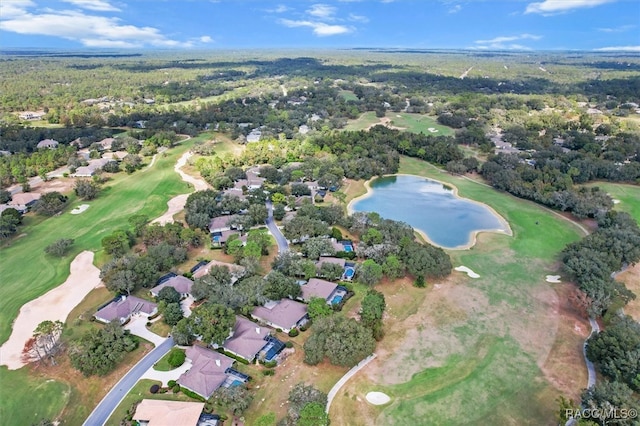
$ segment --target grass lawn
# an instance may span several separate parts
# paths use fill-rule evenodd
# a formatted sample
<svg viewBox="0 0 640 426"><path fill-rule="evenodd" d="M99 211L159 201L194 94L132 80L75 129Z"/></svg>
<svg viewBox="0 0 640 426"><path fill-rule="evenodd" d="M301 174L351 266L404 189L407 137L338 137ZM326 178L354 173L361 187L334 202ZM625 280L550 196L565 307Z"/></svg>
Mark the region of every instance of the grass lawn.
<svg viewBox="0 0 640 426"><path fill-rule="evenodd" d="M391 125L397 127L404 128L413 133L424 133L425 135L444 136L454 136L454 131L453 129L438 123L435 118L427 115L401 112L397 113L389 112L385 115L391 120ZM437 130L437 132L429 132L429 128Z"/></svg>
<svg viewBox="0 0 640 426"><path fill-rule="evenodd" d="M348 131L358 131L367 129L371 126L375 124L380 122L380 118L376 117L375 111L364 112L358 119L350 120L344 129Z"/></svg>
<svg viewBox="0 0 640 426"><path fill-rule="evenodd" d="M415 289L408 279L378 285L377 289L385 294L388 318L385 322L386 335L376 350L379 357L341 390L334 401L331 411L332 421L341 424L422 424L426 418L432 424L550 424L554 422L555 397L577 391L585 386L580 344L562 361L559 352L566 356L564 337L580 342L583 337L575 335L573 322L569 325L570 337L560 333L559 292L544 280L545 275L558 271L558 253L566 244L582 237L578 228L544 208L466 179L450 175L422 161L402 157L400 172L430 177L457 186L460 196L484 202L492 207L510 223L514 236L480 233L476 246L468 250L450 251L453 266L466 265L481 276L475 280L455 271L449 278L429 282L426 290ZM375 408L363 401L368 391L382 391L392 396L392 403ZM572 371L580 368L580 377L572 377ZM561 379L553 382L549 377ZM559 335L563 340L558 346Z"/></svg>
<svg viewBox="0 0 640 426"><path fill-rule="evenodd" d="M173 370L179 367L173 367L168 363L168 359L172 351L170 351L155 364L154 364L153 368L158 371L169 371ZM177 349L183 352L185 352L185 351L181 349Z"/></svg>
<svg viewBox="0 0 640 426"><path fill-rule="evenodd" d="M17 370L9 370L4 365L0 369L0 406L0 415L1 423L5 425L31 425L45 418L53 420L62 410L69 400L71 390L67 384L51 380L46 380L36 371L36 378L27 367Z"/></svg>
<svg viewBox="0 0 640 426"><path fill-rule="evenodd" d="M640 224L640 186L605 182L596 182L586 185L590 187L596 186L609 194L615 200L619 200L620 202L614 205L614 210L624 211L630 214Z"/></svg>
<svg viewBox="0 0 640 426"><path fill-rule="evenodd" d="M358 98L354 93L354 92L346 90L341 90L339 93L340 96L346 101L356 101L359 99Z"/></svg>
<svg viewBox="0 0 640 426"><path fill-rule="evenodd" d="M123 173L116 175L113 180L107 183L97 199L87 202L91 206L81 215L72 215L68 212L82 202L78 201L72 195L70 205L61 214L22 228L23 236L13 239L10 244L0 250L0 274L3 284L0 288L0 343L6 341L10 333L10 326L18 311L23 304L43 294L63 282L69 273L69 263L81 250L101 251L101 239L115 230L127 227L127 218L135 214L142 213L154 218L166 211L166 204L169 199L178 194L191 191L192 187L181 180L173 169L177 158L191 146L191 141L177 146L165 154L159 155L156 162L152 168L142 170L130 175ZM55 258L45 255L43 248L62 237L75 239L73 252L63 258Z"/></svg>

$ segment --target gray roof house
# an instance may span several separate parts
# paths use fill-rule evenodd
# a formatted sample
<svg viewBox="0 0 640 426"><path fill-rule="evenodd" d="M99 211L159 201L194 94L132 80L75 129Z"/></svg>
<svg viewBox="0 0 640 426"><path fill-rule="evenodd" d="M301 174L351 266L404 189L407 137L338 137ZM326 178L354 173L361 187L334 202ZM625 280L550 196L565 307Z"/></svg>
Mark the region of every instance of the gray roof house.
<svg viewBox="0 0 640 426"><path fill-rule="evenodd" d="M12 199L7 203L10 208L13 208L21 212L27 211L29 207L33 206L41 197L41 194L37 193L29 192L23 192L21 193L17 193L12 195Z"/></svg>
<svg viewBox="0 0 640 426"><path fill-rule="evenodd" d="M120 323L124 323L134 315L151 316L157 312L157 304L132 296L121 296L121 297L112 301L97 311L94 315L96 319L104 323L109 323L115 320L119 320Z"/></svg>
<svg viewBox="0 0 640 426"><path fill-rule="evenodd" d="M229 223L237 216L233 215L223 215L216 217L212 218L209 224L209 229L210 233L227 231L233 229Z"/></svg>
<svg viewBox="0 0 640 426"><path fill-rule="evenodd" d="M152 288L150 292L153 297L157 297L159 293L163 288L168 287L173 287L182 297L186 297L190 296L192 287L194 283L191 279L190 279L180 275L172 277L163 283Z"/></svg>
<svg viewBox="0 0 640 426"><path fill-rule="evenodd" d="M240 316L236 316L236 321L232 331L232 335L224 342L223 347L225 350L243 358L250 362L254 360L256 356L268 343L265 339L270 335L270 330Z"/></svg>
<svg viewBox="0 0 640 426"><path fill-rule="evenodd" d="M186 353L186 357L191 361L192 365L190 369L178 378L177 383L207 399L228 379L227 370L233 365L234 360L220 353L195 345L187 348Z"/></svg>
<svg viewBox="0 0 640 426"><path fill-rule="evenodd" d="M255 319L261 321L269 325L287 332L296 327L302 325L307 322L307 307L305 304L288 299L281 299L283 300L267 302L264 306L256 307L250 315Z"/></svg>
<svg viewBox="0 0 640 426"><path fill-rule="evenodd" d="M73 176L78 177L90 177L94 175L97 171L102 169L105 165L115 160L105 158L95 159L89 161L87 166L82 166L77 168Z"/></svg>
<svg viewBox="0 0 640 426"><path fill-rule="evenodd" d="M37 149L43 148L54 149L58 147L59 143L58 141L51 139L45 139L40 141L37 145Z"/></svg>
<svg viewBox="0 0 640 426"><path fill-rule="evenodd" d="M196 279L208 274L210 270L213 266L223 266L227 267L230 271L232 276L232 282L234 282L244 275L245 269L243 266L231 263L222 262L222 261L213 260L205 265L198 267L193 273L193 278Z"/></svg>
<svg viewBox="0 0 640 426"><path fill-rule="evenodd" d="M316 267L321 267L323 263L330 263L337 264L344 268L345 266L346 260L342 258L330 257L324 257L322 255L316 263Z"/></svg>
<svg viewBox="0 0 640 426"><path fill-rule="evenodd" d="M311 278L307 283L301 286L301 299L305 301L310 301L312 297L319 297L329 301L331 300L338 286L337 284L324 280L316 278Z"/></svg>

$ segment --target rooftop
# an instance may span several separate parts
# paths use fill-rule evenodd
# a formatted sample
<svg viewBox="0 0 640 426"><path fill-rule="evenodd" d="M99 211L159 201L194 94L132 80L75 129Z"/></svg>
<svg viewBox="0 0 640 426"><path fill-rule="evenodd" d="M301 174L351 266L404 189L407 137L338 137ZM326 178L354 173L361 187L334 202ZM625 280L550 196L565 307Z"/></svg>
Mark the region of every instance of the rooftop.
<svg viewBox="0 0 640 426"><path fill-rule="evenodd" d="M173 426L177 425L186 426L197 426L205 404L201 402L190 402L174 401L145 399L140 402L136 409L133 419L139 422L144 422L148 426Z"/></svg>
<svg viewBox="0 0 640 426"><path fill-rule="evenodd" d="M275 325L283 329L292 329L307 313L307 305L288 299L282 299L281 301L268 304L264 306L257 307L253 310L252 315L254 318L263 320Z"/></svg>
<svg viewBox="0 0 640 426"><path fill-rule="evenodd" d="M301 286L302 296L302 300L309 301L313 297L319 297L324 299L328 299L335 290L337 288L337 284L324 280L316 278L311 278L307 284Z"/></svg>

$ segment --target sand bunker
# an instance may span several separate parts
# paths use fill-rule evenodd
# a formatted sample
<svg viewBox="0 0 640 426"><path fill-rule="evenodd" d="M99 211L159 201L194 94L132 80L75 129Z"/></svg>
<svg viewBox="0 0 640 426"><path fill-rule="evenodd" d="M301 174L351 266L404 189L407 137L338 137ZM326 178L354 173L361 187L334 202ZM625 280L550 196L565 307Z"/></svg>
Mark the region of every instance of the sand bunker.
<svg viewBox="0 0 640 426"><path fill-rule="evenodd" d="M70 213L75 215L80 214L87 210L89 207L89 205L87 204L83 204L73 209Z"/></svg>
<svg viewBox="0 0 640 426"><path fill-rule="evenodd" d="M459 266L455 268L453 268L457 271L467 273L467 275L471 278L478 278L481 276L480 275L476 273L469 268L465 266Z"/></svg>
<svg viewBox="0 0 640 426"><path fill-rule="evenodd" d="M561 283L561 279L560 281L561 276L559 275L546 275L546 282L553 283Z"/></svg>
<svg viewBox="0 0 640 426"><path fill-rule="evenodd" d="M366 400L370 403L374 405L383 405L389 403L391 399L389 396L384 393L380 392L369 392L366 396Z"/></svg>
<svg viewBox="0 0 640 426"><path fill-rule="evenodd" d="M94 252L82 251L71 263L69 276L65 282L36 299L29 302L22 306L13 325L10 339L0 347L0 365L7 365L10 370L18 369L26 365L21 359L21 353L27 340L31 337L37 325L46 320L65 322L69 314L85 297L90 291L101 285L99 269L93 265Z"/></svg>
<svg viewBox="0 0 640 426"><path fill-rule="evenodd" d="M434 133L438 132L438 130L434 128L431 127L427 129L429 132Z"/></svg>
<svg viewBox="0 0 640 426"><path fill-rule="evenodd" d="M621 201L617 199L612 199L612 202L615 204L619 204Z"/></svg>

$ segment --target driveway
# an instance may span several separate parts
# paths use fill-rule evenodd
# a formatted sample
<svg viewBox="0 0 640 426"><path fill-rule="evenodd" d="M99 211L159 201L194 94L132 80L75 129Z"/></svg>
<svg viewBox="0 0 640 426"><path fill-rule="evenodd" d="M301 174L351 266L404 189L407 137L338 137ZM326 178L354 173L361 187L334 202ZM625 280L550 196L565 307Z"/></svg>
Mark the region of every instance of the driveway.
<svg viewBox="0 0 640 426"><path fill-rule="evenodd" d="M140 315L133 318L123 327L128 330L133 334L142 338L152 343L157 347L166 339L150 331L146 327L146 323L148 322L148 318L144 316Z"/></svg>
<svg viewBox="0 0 640 426"><path fill-rule="evenodd" d="M191 314L191 307L195 301L195 299L191 295L180 301L180 306L182 310L184 318L185 317L189 317Z"/></svg>
<svg viewBox="0 0 640 426"><path fill-rule="evenodd" d="M278 247L279 254L281 253L289 251L289 245L287 240L277 226L273 217L273 205L271 201L266 201L266 206L268 210L268 217L266 223L267 227L276 240Z"/></svg>
<svg viewBox="0 0 640 426"><path fill-rule="evenodd" d="M173 339L169 337L137 363L111 390L98 405L83 424L83 426L95 426L104 425L115 409L131 389L144 374L175 345Z"/></svg>
<svg viewBox="0 0 640 426"><path fill-rule="evenodd" d="M192 364L190 360L185 360L183 365L173 370L169 371L158 371L153 368L153 366L146 371L141 378L146 379L161 381L163 384L163 386L168 386L168 382L171 380L177 380L180 376L191 368Z"/></svg>

